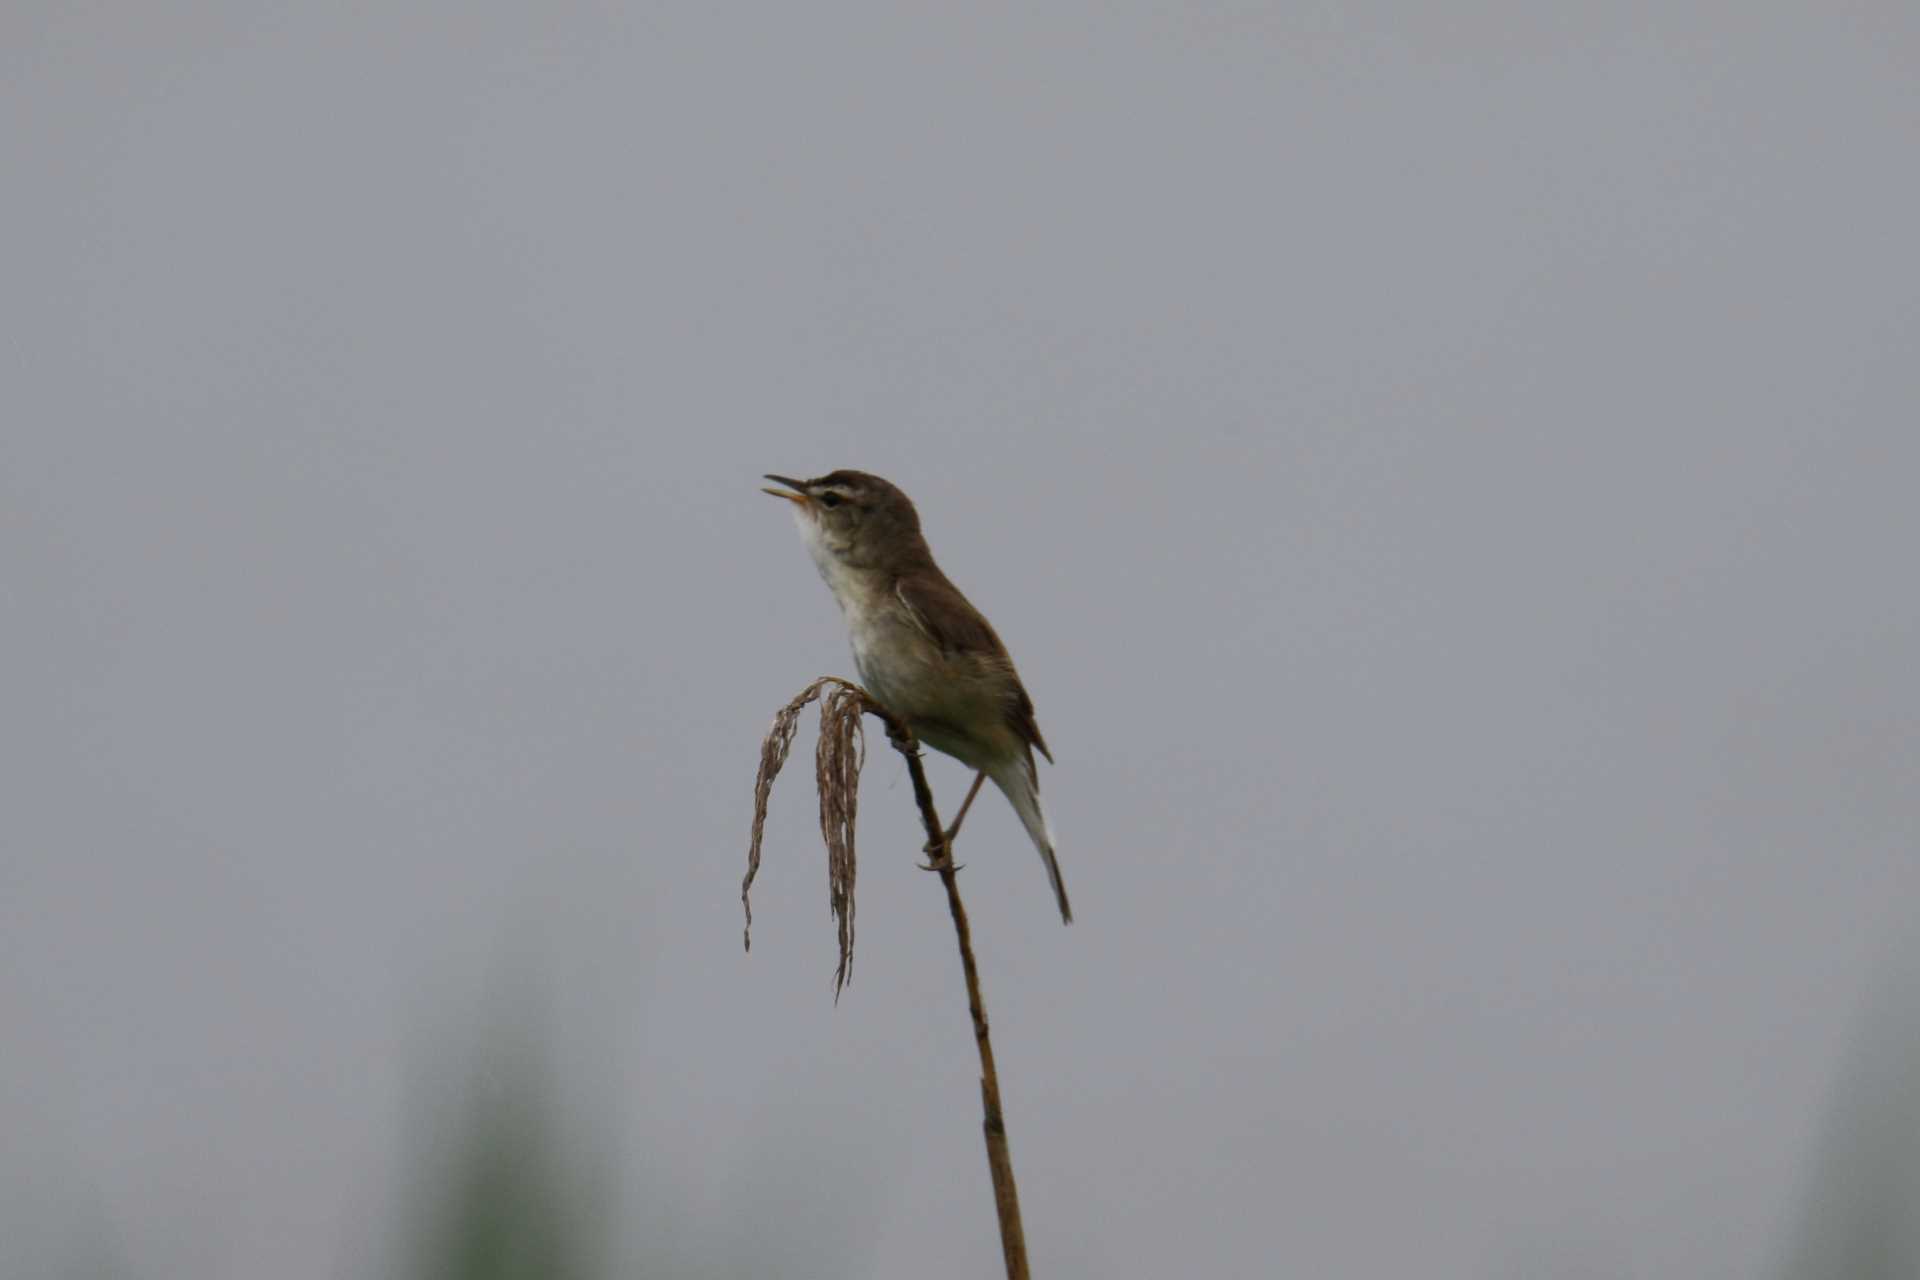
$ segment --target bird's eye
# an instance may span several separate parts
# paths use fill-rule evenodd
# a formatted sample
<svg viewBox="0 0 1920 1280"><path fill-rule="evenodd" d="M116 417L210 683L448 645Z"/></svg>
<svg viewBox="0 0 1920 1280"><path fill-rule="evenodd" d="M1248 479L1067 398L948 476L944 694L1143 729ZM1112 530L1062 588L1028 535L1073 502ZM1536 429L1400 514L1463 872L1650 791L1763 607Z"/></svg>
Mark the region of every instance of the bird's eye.
<svg viewBox="0 0 1920 1280"><path fill-rule="evenodd" d="M826 492L819 495L818 500L822 506L831 509L841 505L842 499L837 493Z"/></svg>

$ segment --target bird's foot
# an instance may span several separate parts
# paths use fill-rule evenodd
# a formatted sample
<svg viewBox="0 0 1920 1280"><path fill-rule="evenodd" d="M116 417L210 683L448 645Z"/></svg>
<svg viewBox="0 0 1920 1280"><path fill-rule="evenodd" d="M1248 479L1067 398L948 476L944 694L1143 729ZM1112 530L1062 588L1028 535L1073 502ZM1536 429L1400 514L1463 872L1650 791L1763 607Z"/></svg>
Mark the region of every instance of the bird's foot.
<svg viewBox="0 0 1920 1280"><path fill-rule="evenodd" d="M932 872L952 871L957 872L963 869L965 864L956 864L952 861L950 836L939 840L929 840L923 847L923 852L929 856L929 862L920 864L921 869Z"/></svg>

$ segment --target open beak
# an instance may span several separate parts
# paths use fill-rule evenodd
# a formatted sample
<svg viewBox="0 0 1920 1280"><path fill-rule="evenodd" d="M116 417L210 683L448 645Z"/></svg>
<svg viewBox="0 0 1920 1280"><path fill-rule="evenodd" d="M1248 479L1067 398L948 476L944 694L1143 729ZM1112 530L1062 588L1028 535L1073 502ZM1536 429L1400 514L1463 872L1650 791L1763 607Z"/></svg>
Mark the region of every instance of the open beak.
<svg viewBox="0 0 1920 1280"><path fill-rule="evenodd" d="M777 475L769 474L762 477L776 482L796 492L791 492L763 487L762 492L784 499L804 507L811 503L811 499L804 491L804 482Z"/></svg>

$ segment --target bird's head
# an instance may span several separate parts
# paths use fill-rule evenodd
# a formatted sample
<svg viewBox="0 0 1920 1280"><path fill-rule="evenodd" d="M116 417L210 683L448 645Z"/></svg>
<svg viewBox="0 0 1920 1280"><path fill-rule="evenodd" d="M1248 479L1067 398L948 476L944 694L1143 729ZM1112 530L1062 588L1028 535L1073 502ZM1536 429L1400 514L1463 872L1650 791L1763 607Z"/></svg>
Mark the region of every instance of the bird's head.
<svg viewBox="0 0 1920 1280"><path fill-rule="evenodd" d="M900 489L880 477L854 470L838 470L816 479L798 480L771 474L764 477L786 487L782 489L767 488L762 491L791 502L803 537L825 572L828 559L849 570L893 569L905 558L927 555L917 514L911 501Z"/></svg>

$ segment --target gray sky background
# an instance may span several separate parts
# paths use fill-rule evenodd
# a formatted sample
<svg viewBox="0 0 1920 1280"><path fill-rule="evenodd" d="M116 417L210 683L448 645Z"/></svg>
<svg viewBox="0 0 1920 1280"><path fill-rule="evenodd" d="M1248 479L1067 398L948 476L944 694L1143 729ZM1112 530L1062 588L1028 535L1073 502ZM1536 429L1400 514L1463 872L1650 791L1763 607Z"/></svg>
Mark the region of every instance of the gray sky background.
<svg viewBox="0 0 1920 1280"><path fill-rule="evenodd" d="M445 1052L515 989L529 998L624 1237L738 1275L979 1277L997 1260L957 961L898 761L869 744L855 985L831 1006L832 937L805 765L779 786L748 956L737 901L757 744L773 711L813 675L851 671L834 605L758 475L864 467L914 495L941 563L1008 638L1060 763L1042 778L1080 923L1063 930L1012 813L991 796L961 842L1037 1275L1750 1276L1784 1256L1874 972L1920 889L1916 858L1920 339L1920 26L1910 5L465 5L13 4L0 19L0 591L6 600L0 875L0 1213L16 1250L99 1240L144 1276L315 1278L377 1271ZM949 807L965 774L937 764Z"/></svg>

